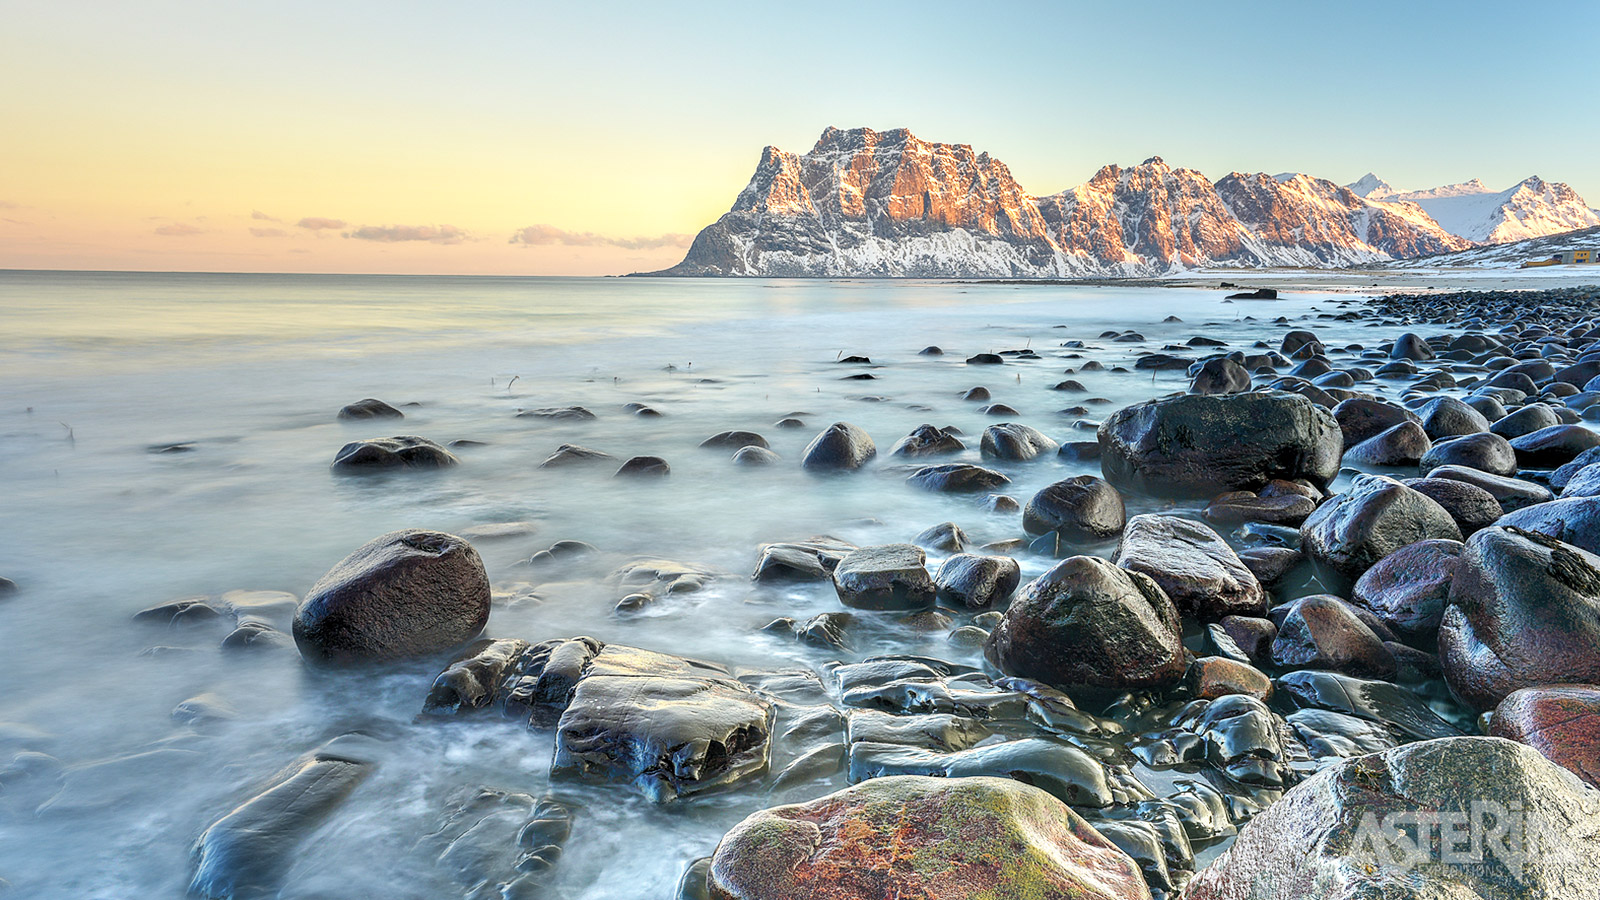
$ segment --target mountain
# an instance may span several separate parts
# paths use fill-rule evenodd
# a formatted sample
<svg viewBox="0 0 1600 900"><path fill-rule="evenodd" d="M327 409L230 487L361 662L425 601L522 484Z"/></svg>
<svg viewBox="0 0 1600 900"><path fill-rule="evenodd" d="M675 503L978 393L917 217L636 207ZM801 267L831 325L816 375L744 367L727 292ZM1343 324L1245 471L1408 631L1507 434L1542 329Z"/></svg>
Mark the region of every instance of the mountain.
<svg viewBox="0 0 1600 900"><path fill-rule="evenodd" d="M1567 184L1546 182L1535 175L1503 191L1493 191L1479 179L1420 191L1399 192L1370 173L1348 187L1368 199L1415 203L1449 233L1477 243L1496 244L1547 236L1600 225L1600 216Z"/></svg>
<svg viewBox="0 0 1600 900"><path fill-rule="evenodd" d="M1463 251L1425 258L1397 260L1382 264L1382 268L1443 270L1454 269L1516 269L1527 261L1546 260L1563 251L1578 249L1600 250L1600 226L1506 243L1482 245ZM1600 281L1600 272L1595 273Z"/></svg>
<svg viewBox="0 0 1600 900"><path fill-rule="evenodd" d="M926 142L905 129L878 132L865 128L845 130L829 127L806 154L765 147L753 176L727 213L698 234L681 264L656 274L685 276L966 277L1038 278L1148 276L1200 266L1347 266L1465 250L1474 242L1440 226L1421 201L1411 201L1372 175L1349 188L1303 174L1232 173L1214 183L1194 169L1171 166L1157 156L1131 167L1105 165L1088 183L1054 194L1036 197L1019 186L1004 163L967 145ZM1525 221L1547 221L1529 207Z"/></svg>

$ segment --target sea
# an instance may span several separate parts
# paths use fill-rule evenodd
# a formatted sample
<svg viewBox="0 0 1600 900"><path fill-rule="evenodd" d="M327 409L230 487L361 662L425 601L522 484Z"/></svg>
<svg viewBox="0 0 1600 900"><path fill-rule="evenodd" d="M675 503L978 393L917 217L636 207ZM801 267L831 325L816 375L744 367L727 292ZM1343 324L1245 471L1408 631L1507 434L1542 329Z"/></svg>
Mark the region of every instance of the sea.
<svg viewBox="0 0 1600 900"><path fill-rule="evenodd" d="M906 484L907 467L887 450L920 423L957 427L970 448L952 461L979 461L978 434L995 421L1022 421L1063 442L1093 440L1096 422L1120 406L1187 387L1184 372L1135 370L1139 356L1204 335L1243 349L1308 323L1331 348L1376 339L1362 322L1331 319L1359 300L1349 293L1286 293L1275 302L1225 301L1223 290L922 281L716 280L116 273L4 271L0 280L0 573L20 588L0 601L0 874L16 897L181 898L189 891L196 836L309 750L352 730L373 736L381 748L375 771L291 857L270 896L286 898L465 898L471 889L441 860L436 834L459 799L482 787L556 797L575 808L573 829L549 896L618 900L672 897L682 873L742 817L784 799L757 785L659 806L624 787L549 779L552 733L492 714L440 720L417 715L444 658L355 671L307 668L292 646L223 650L231 620L176 626L134 620L139 611L183 598L258 598L276 626L324 572L371 538L402 527L474 533L496 594L486 634L535 641L578 635L750 669L818 669L832 660L910 653L981 666L979 651L866 615L849 651L813 648L762 626L840 608L828 583L766 588L749 580L759 544L827 534L862 545L908 541L931 525L954 521L978 544L1022 536L1017 512L992 512L970 496L929 493ZM612 609L624 590L596 570L554 579L525 560L560 539L591 543L608 570L639 558L672 560L718 573L706 586L625 615ZM338 476L328 465L346 442L401 433L456 443L459 467L364 477ZM798 465L807 441L837 420L866 428L880 448L874 464L847 476L815 477ZM538 464L564 443L669 462L667 479L616 479L613 466L543 469ZM1001 465L1019 502L1051 483L1098 467L1054 458ZM742 467L700 442L728 429L760 432L782 459L770 467ZM404 420L338 421L340 407L370 396L402 409ZM517 417L520 410L582 405L596 418L572 422ZM1017 413L995 416L960 395L977 385ZM969 366L972 354L1029 349L1041 358ZM1025 579L1045 571L1055 560L1019 550ZM814 797L845 785L840 774L808 787ZM1052 390L1064 378L1081 382L1084 394ZM1105 371L1075 371L1093 358Z"/></svg>

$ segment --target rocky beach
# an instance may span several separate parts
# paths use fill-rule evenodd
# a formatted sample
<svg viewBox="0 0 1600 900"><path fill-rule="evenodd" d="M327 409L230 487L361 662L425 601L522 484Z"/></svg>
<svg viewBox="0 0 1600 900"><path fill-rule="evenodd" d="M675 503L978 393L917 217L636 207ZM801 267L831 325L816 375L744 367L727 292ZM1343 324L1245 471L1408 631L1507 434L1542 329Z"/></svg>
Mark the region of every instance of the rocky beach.
<svg viewBox="0 0 1600 900"><path fill-rule="evenodd" d="M1600 303L1600 288L1552 281L1482 288L1411 277L1372 290L1254 292L1257 284L1168 288L923 282L627 281L426 285L410 298L373 283L175 281L136 289L292 305L336 296L301 333L186 335L160 313L113 358L38 334L13 350L46 375L7 385L1 447L11 459L16 539L0 570L0 822L16 839L0 850L0 896L279 898L1052 898L1195 898L1600 897ZM421 318L379 334L365 304L378 297ZM430 319L451 291L472 296L453 322ZM34 280L30 296L108 288ZM58 295L37 320L73 307Z"/></svg>

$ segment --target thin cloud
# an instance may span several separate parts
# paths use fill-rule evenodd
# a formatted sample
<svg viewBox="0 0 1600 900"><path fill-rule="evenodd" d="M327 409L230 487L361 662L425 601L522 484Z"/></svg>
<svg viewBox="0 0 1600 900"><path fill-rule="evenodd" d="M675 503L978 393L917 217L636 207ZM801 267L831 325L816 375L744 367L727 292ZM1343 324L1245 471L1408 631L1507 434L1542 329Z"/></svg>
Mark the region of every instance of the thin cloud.
<svg viewBox="0 0 1600 900"><path fill-rule="evenodd" d="M203 228L184 222L177 222L159 226L154 229L155 235L185 237L205 233Z"/></svg>
<svg viewBox="0 0 1600 900"><path fill-rule="evenodd" d="M266 214L258 210L253 210L251 214L251 219L260 221L281 222L281 219Z"/></svg>
<svg viewBox="0 0 1600 900"><path fill-rule="evenodd" d="M392 225L390 226L363 226L353 231L343 233L343 237L385 243L408 242L426 242L440 244L457 244L468 238L467 232L452 225L426 225L418 226Z"/></svg>
<svg viewBox="0 0 1600 900"><path fill-rule="evenodd" d="M524 227L511 236L509 243L527 246L550 246L554 245L587 247L608 246L634 250L643 250L667 248L687 248L692 242L692 235L671 233L656 236L618 237L590 232L572 232L549 225L540 224Z"/></svg>
<svg viewBox="0 0 1600 900"><path fill-rule="evenodd" d="M276 228L263 228L253 227L248 230L254 237L261 238L278 238L288 236L288 232L282 229Z"/></svg>
<svg viewBox="0 0 1600 900"><path fill-rule="evenodd" d="M0 200L0 209L18 209L22 208L20 204L10 201Z"/></svg>
<svg viewBox="0 0 1600 900"><path fill-rule="evenodd" d="M297 227L315 231L340 229L346 227L347 222L343 220L323 217L306 217L301 219L296 223Z"/></svg>

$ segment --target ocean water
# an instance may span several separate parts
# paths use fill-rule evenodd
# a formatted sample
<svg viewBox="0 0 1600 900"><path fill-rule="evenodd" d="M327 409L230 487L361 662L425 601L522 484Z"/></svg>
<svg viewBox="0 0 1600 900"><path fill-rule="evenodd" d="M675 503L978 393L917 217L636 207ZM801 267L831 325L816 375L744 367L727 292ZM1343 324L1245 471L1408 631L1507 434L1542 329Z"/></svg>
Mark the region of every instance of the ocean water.
<svg viewBox="0 0 1600 900"><path fill-rule="evenodd" d="M429 840L456 797L479 786L560 796L578 810L554 886L567 898L668 898L683 870L744 815L777 801L758 785L658 808L624 788L549 781L550 734L490 716L442 722L415 719L440 659L369 671L309 671L292 649L226 653L218 645L232 623L173 628L131 621L138 610L175 599L253 590L303 594L327 569L370 538L406 526L452 531L523 521L532 533L476 541L497 594L487 634L536 640L579 635L746 667L814 669L831 659L909 652L976 664L976 654L868 617L848 655L760 632L769 620L839 608L827 584L760 590L748 580L758 543L829 534L864 545L907 540L936 522L955 521L979 543L1021 536L1019 515L988 513L971 497L925 493L904 483L908 468L882 454L920 422L960 427L977 462L977 435L996 419L957 395L978 384L1056 440L1093 440L1092 422L1125 404L1185 387L1184 373L1062 373L1090 359L1131 368L1138 354L1202 334L1243 346L1330 311L1350 297L1294 293L1275 303L1223 303L1223 291L923 282L271 276L0 272L0 479L4 527L0 572L22 588L0 604L0 873L18 897L184 897L195 836L300 755L335 735L358 729L379 737L377 770L297 853L274 897L463 897ZM397 434L472 441L455 469L353 478L332 475L327 464L346 441ZM603 574L633 557L667 558L727 573L700 592L672 596L636 616L612 612L621 593ZM803 445L834 420L857 423L877 439L879 460L847 477L814 478L798 468ZM567 441L625 457L661 455L673 469L663 481L615 480L610 467L540 470L537 463ZM759 431L784 459L772 468L744 469L699 442L728 429ZM556 581L519 561L563 538L600 547L599 560ZM1048 459L1000 467L1020 501L1051 482L1098 468ZM338 422L335 411L366 396L402 406L405 421ZM582 404L598 418L568 423L516 418L518 409ZM1029 347L1043 360L968 367L969 354ZM1328 346L1375 338L1359 324L1314 322ZM198 696L226 715L190 723L173 711ZM1102 331L1137 329L1143 343L1103 342ZM1049 390L1067 376L1089 388L1083 396ZM1089 398L1104 399L1086 417L1058 413ZM1022 553L1025 578L1053 561ZM647 419L623 410L635 401L662 413ZM804 430L772 427L790 414L806 420ZM854 353L872 358L873 368L837 362ZM267 614L288 628L282 605Z"/></svg>

